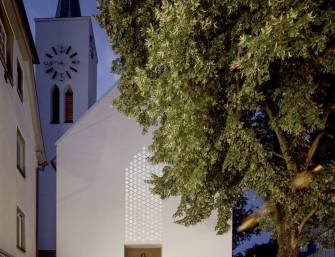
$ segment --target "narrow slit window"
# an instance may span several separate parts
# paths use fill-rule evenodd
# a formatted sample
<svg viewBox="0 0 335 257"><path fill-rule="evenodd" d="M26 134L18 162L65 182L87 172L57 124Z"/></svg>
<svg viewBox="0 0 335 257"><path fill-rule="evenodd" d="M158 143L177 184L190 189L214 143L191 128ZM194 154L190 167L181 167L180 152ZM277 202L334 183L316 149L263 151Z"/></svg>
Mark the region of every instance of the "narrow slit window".
<svg viewBox="0 0 335 257"><path fill-rule="evenodd" d="M60 121L60 93L59 89L57 85L55 85L52 90L51 95L51 123L54 124L58 124Z"/></svg>
<svg viewBox="0 0 335 257"><path fill-rule="evenodd" d="M73 92L71 88L68 88L65 93L65 123L73 123Z"/></svg>

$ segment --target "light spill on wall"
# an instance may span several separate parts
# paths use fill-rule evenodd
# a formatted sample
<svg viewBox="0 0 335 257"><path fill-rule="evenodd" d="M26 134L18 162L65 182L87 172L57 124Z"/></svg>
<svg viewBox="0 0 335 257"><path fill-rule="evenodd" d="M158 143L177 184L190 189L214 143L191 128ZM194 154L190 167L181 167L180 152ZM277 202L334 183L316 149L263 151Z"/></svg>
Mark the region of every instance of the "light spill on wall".
<svg viewBox="0 0 335 257"><path fill-rule="evenodd" d="M135 155L129 166L125 171L125 184L126 182L125 191L126 189L125 196L125 225L126 229L125 234L125 244L143 244L158 243L162 241L162 202L160 198L150 192L150 186L145 181L150 178L151 173L161 173L161 167L150 165L147 160L149 154L144 146L141 152Z"/></svg>

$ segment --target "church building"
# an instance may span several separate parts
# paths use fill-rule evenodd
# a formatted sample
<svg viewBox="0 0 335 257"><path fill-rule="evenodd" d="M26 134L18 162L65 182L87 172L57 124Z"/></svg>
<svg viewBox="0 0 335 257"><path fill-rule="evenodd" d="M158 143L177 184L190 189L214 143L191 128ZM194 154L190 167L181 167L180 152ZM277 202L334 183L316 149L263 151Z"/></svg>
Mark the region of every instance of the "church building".
<svg viewBox="0 0 335 257"><path fill-rule="evenodd" d="M209 220L195 226L187 227L175 224L172 217L179 203L178 198L163 201L157 196L151 194L149 185L145 181L149 178L151 173L160 173L162 166L153 166L147 162L147 158L150 154L147 149L152 139L151 134L142 135L141 129L135 120L128 119L111 104L118 95L117 85L81 117L57 142L57 257L101 257L105 256L118 257L232 257L232 236L231 232L221 236L216 235L215 230L216 218L214 214Z"/></svg>
<svg viewBox="0 0 335 257"><path fill-rule="evenodd" d="M147 162L147 158L150 154L147 149L152 139L151 134L142 135L140 128L136 122L127 118L110 104L118 95L117 85L96 103L97 77L97 57L91 17L82 16L79 0L59 0L55 17L36 19L36 44L41 63L36 67L36 79L44 140L49 166L39 173L38 247L40 257L106 257L230 257L232 244L231 232L221 236L217 236L214 229L216 221L215 215L205 222L192 227L186 227L175 224L172 217L178 205L178 198L163 201L157 196L151 194L149 185L145 182L152 173L160 173L162 167L154 166Z"/></svg>
<svg viewBox="0 0 335 257"><path fill-rule="evenodd" d="M39 257L54 257L56 249L56 183L57 167L55 142L61 136L95 103L97 95L97 58L91 16L82 16L79 0L59 0L55 17L35 19L35 36L36 46L41 63L36 67L36 80L44 142L49 165L39 174L38 242Z"/></svg>

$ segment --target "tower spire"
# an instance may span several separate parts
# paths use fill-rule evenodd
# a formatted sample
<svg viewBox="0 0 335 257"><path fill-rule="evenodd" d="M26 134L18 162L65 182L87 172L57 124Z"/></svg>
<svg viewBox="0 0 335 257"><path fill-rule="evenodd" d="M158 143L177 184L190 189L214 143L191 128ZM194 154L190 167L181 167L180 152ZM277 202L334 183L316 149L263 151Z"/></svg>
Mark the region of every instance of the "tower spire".
<svg viewBox="0 0 335 257"><path fill-rule="evenodd" d="M59 0L56 14L56 18L71 17L81 17L81 13L80 4L79 0Z"/></svg>

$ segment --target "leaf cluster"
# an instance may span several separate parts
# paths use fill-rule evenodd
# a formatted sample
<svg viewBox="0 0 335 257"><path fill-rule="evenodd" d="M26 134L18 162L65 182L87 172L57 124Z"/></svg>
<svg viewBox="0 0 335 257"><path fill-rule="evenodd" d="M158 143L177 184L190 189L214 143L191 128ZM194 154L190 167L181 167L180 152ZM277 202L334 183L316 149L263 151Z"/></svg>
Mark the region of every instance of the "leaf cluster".
<svg viewBox="0 0 335 257"><path fill-rule="evenodd" d="M153 152L152 163L165 163L162 176L153 175L151 181L153 191L164 199L173 196L179 196L181 201L175 215L177 222L186 225L193 225L209 217L215 210L218 214L217 233L228 231L233 208L246 191L252 189L265 200L275 204L277 213L269 215L261 225L271 231L275 237L283 231L289 232L303 223L303 232L299 238L299 244L312 240L326 243L334 240L334 235L325 232L335 221L335 165L335 89L335 2L331 0L266 0L191 0L187 1L157 0L110 0L100 7L100 23L106 29L115 52L121 56L113 63L113 69L121 75L119 84L120 96L115 102L116 106L128 116L136 118L145 131L154 126L153 142L150 148ZM317 165L323 165L324 170L315 176L309 188L301 190L292 189L292 181L298 173L311 169ZM305 223L306 214L315 209L317 209ZM278 225L284 222L286 227Z"/></svg>

